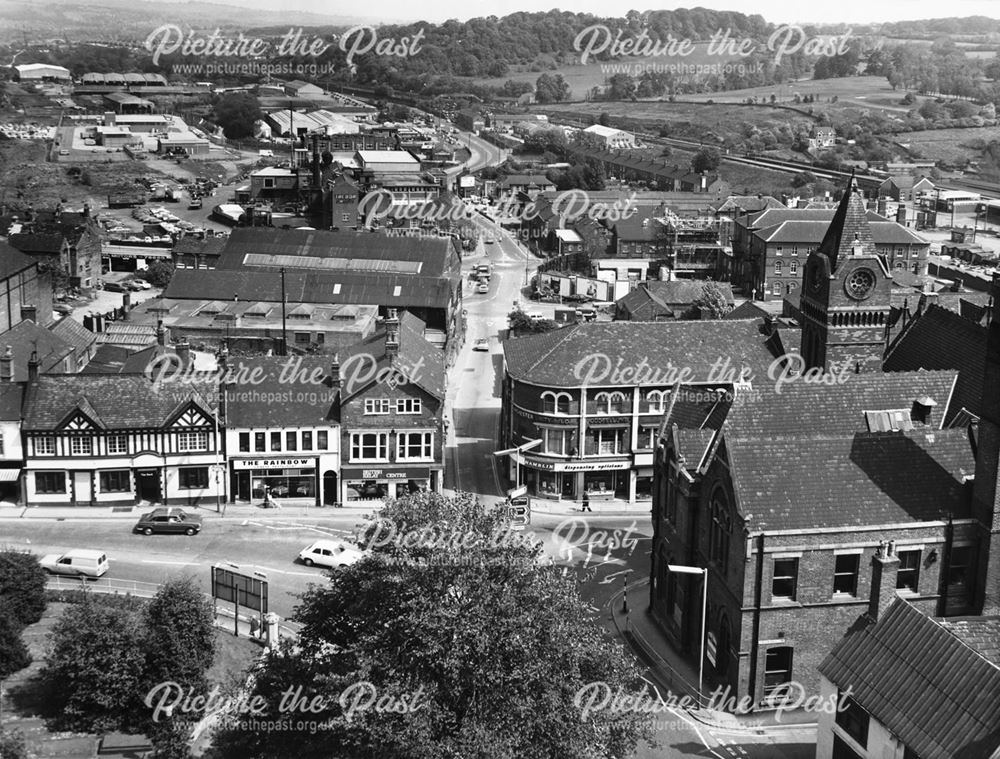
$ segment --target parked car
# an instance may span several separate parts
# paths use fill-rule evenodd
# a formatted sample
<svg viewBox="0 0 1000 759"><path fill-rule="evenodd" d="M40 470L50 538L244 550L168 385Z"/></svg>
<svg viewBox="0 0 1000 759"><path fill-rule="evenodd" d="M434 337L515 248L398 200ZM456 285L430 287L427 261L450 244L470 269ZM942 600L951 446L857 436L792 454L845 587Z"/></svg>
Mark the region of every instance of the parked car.
<svg viewBox="0 0 1000 759"><path fill-rule="evenodd" d="M128 287L122 283L116 282L105 282L103 285L103 289L106 291L123 293L128 291Z"/></svg>
<svg viewBox="0 0 1000 759"><path fill-rule="evenodd" d="M318 565L333 568L340 568L352 565L364 557L364 552L360 549L343 541L325 540L319 540L304 548L299 554L299 559L308 566Z"/></svg>
<svg viewBox="0 0 1000 759"><path fill-rule="evenodd" d="M73 311L72 307L65 304L60 303L53 306L53 310L58 313L64 315L71 315Z"/></svg>
<svg viewBox="0 0 1000 759"><path fill-rule="evenodd" d="M485 282L480 282L475 290L479 294L485 294L489 293L489 284Z"/></svg>
<svg viewBox="0 0 1000 759"><path fill-rule="evenodd" d="M473 348L474 351L490 351L488 338L480 338L475 341Z"/></svg>
<svg viewBox="0 0 1000 759"><path fill-rule="evenodd" d="M50 554L43 556L40 560L40 564L48 573L82 577L87 577L95 579L105 574L109 568L108 560L104 552L96 550L82 549L74 549L62 554Z"/></svg>
<svg viewBox="0 0 1000 759"><path fill-rule="evenodd" d="M169 508L165 507L156 509L143 515L135 526L134 530L148 536L154 533L165 533L194 535L200 532L202 528L202 518L198 515L190 514L179 508Z"/></svg>
<svg viewBox="0 0 1000 759"><path fill-rule="evenodd" d="M151 289L152 285L148 281L140 279L134 279L126 282L126 286L131 290L136 291L142 291Z"/></svg>

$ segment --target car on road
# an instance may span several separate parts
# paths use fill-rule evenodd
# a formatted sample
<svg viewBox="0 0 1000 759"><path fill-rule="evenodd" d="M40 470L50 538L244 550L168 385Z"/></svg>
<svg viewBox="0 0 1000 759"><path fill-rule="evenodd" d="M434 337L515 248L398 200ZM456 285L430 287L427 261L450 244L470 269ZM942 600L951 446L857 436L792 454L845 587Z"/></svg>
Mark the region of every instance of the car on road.
<svg viewBox="0 0 1000 759"><path fill-rule="evenodd" d="M49 573L96 579L105 574L110 567L105 553L97 550L81 549L74 549L62 554L47 554L40 559L40 565Z"/></svg>
<svg viewBox="0 0 1000 759"><path fill-rule="evenodd" d="M192 198L188 205L188 210L195 210L203 208L203 202L201 198Z"/></svg>
<svg viewBox="0 0 1000 759"><path fill-rule="evenodd" d="M309 545L300 552L298 558L307 566L317 565L332 568L341 568L352 565L363 558L365 554L361 549L344 541L330 540L319 540Z"/></svg>
<svg viewBox="0 0 1000 759"><path fill-rule="evenodd" d="M475 290L479 294L485 294L489 293L489 284L485 282L480 282Z"/></svg>
<svg viewBox="0 0 1000 759"><path fill-rule="evenodd" d="M152 286L148 281L140 279L132 279L125 283L130 290L137 291L151 290Z"/></svg>
<svg viewBox="0 0 1000 759"><path fill-rule="evenodd" d="M72 314L73 310L71 306L64 304L55 304L52 309L57 313L67 316Z"/></svg>
<svg viewBox="0 0 1000 759"><path fill-rule="evenodd" d="M189 513L179 508L162 507L143 514L135 526L134 530L147 536L156 533L161 533L195 535L202 530L202 520L201 516Z"/></svg>
<svg viewBox="0 0 1000 759"><path fill-rule="evenodd" d="M532 312L528 314L530 321L539 321L545 319L544 315L540 312Z"/></svg>
<svg viewBox="0 0 1000 759"><path fill-rule="evenodd" d="M472 349L475 351L490 351L489 340L486 338L480 338L475 341Z"/></svg>
<svg viewBox="0 0 1000 759"><path fill-rule="evenodd" d="M105 282L103 285L103 289L106 291L123 293L128 291L129 288L124 284L117 282Z"/></svg>

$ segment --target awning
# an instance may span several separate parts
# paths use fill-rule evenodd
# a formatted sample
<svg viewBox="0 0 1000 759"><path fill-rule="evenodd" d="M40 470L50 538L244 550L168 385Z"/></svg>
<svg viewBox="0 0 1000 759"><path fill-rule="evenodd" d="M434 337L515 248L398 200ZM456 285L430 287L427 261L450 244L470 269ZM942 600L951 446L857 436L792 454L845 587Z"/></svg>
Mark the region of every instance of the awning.
<svg viewBox="0 0 1000 759"><path fill-rule="evenodd" d="M21 471L21 469L0 469L0 482L12 482L17 481Z"/></svg>

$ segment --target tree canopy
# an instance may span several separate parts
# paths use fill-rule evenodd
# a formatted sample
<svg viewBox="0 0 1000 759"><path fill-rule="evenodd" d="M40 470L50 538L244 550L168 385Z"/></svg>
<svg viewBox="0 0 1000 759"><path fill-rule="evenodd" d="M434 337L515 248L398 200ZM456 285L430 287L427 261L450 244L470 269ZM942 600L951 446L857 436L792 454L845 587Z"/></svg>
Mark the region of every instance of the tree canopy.
<svg viewBox="0 0 1000 759"><path fill-rule="evenodd" d="M224 135L230 139L244 139L252 136L254 123L261 118L261 110L258 100L252 94L245 92L224 94L216 103L214 109L214 121L223 128Z"/></svg>
<svg viewBox="0 0 1000 759"><path fill-rule="evenodd" d="M220 757L405 757L409 759L528 758L627 756L643 733L639 714L600 712L581 720L577 694L592 682L630 691L639 681L637 668L618 643L609 638L578 594L574 580L541 561L540 546L509 531L504 511L487 507L468 494L421 493L390 502L362 534L371 553L359 563L332 573L326 584L307 591L295 616L303 625L297 646L287 645L266 659L256 677L253 694L269 705L260 719L280 719L280 696L290 688L307 699L327 695L321 709L308 717L326 727L312 735L306 730L265 733L230 729L215 744ZM368 691L396 705L388 711L360 708L358 697Z"/></svg>
<svg viewBox="0 0 1000 759"><path fill-rule="evenodd" d="M4 611L4 615L9 617L21 627L37 622L41 619L46 607L45 590L47 577L36 556L27 552L12 550L0 551L0 606Z"/></svg>

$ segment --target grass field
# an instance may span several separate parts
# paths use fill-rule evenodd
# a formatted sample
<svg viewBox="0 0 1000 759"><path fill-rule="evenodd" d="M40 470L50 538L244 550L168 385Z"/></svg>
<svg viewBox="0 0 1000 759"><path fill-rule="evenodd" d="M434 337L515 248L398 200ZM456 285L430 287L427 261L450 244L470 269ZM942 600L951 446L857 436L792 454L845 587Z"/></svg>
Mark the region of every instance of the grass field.
<svg viewBox="0 0 1000 759"><path fill-rule="evenodd" d="M671 69L670 66L704 66L712 64L723 64L733 59L734 56L708 55L706 43L695 43L693 52L686 56L676 56L664 55L656 57L634 58L624 58L609 62L588 61L585 65L563 65L546 73L561 74L571 89L571 99L583 99L588 91L595 86L603 87L615 73L628 73L637 78L645 69L660 73L669 70L677 72L678 78L683 79L683 69ZM507 80L522 81L534 84L540 75L547 72L535 71L517 71L503 77L475 81L479 84L501 87Z"/></svg>
<svg viewBox="0 0 1000 759"><path fill-rule="evenodd" d="M704 93L682 96L686 100L703 102L710 100L717 102L741 102L752 97L768 100L773 94L779 104L792 104L795 94L802 96L812 95L817 98L816 106L822 105L832 97L837 96L839 102L894 111L904 113L911 108L901 104L905 91L893 91L885 77L861 76L820 80L810 79L754 88L714 93Z"/></svg>
<svg viewBox="0 0 1000 759"><path fill-rule="evenodd" d="M918 151L921 157L929 159L939 160L954 164L962 163L968 159L977 160L982 152L971 144L976 141L990 142L1000 139L1000 127L971 128L931 130L898 134L898 142L909 146L911 150Z"/></svg>

